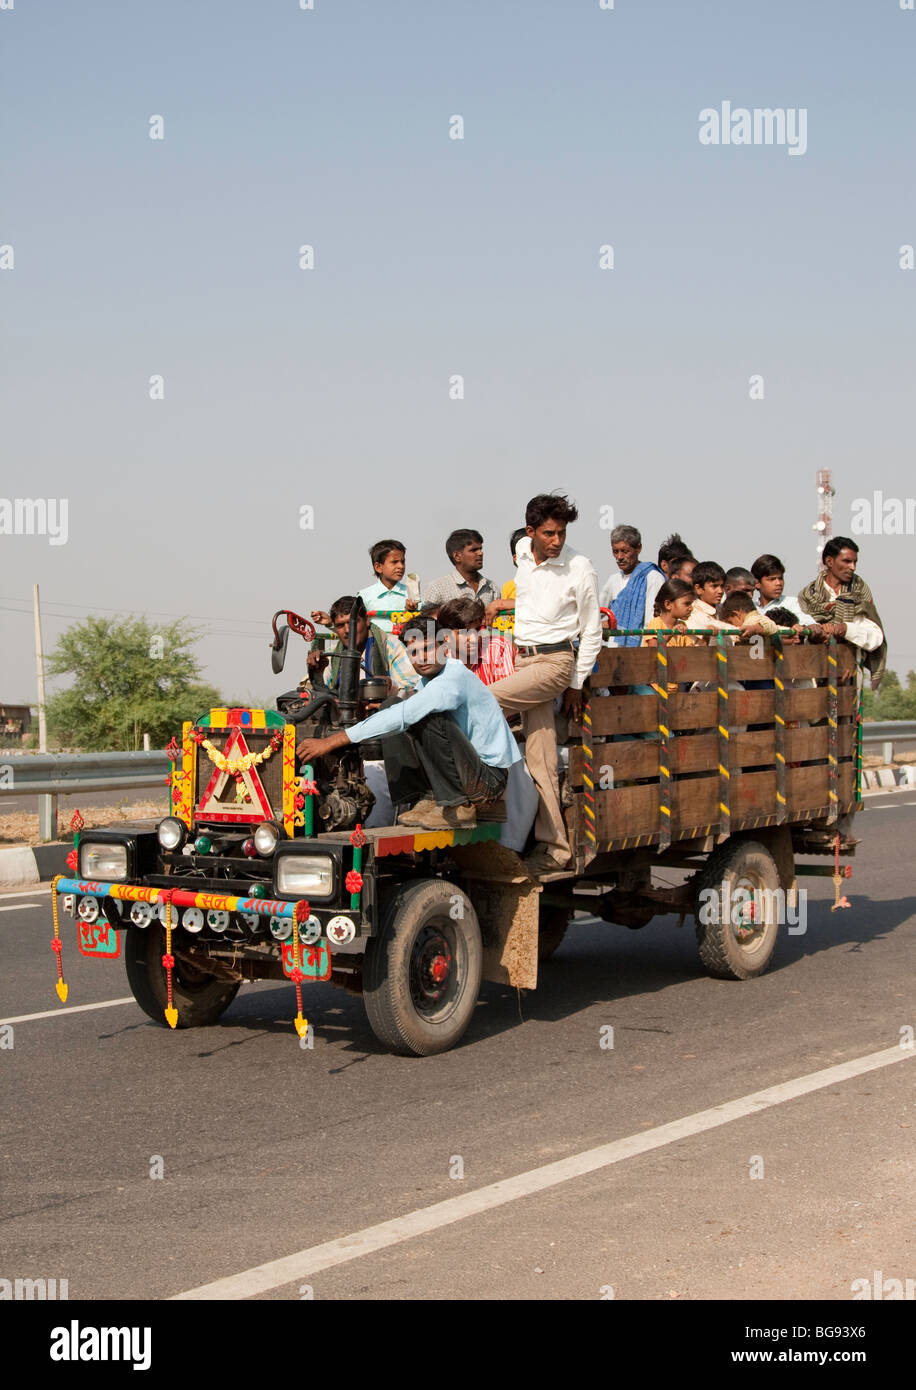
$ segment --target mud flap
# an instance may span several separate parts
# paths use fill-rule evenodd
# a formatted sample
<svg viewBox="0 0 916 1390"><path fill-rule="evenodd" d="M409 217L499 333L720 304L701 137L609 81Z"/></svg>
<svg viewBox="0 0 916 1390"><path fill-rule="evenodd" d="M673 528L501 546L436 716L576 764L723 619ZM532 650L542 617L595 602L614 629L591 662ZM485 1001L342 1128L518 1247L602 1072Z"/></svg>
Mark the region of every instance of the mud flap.
<svg viewBox="0 0 916 1390"><path fill-rule="evenodd" d="M537 986L540 885L529 877L518 855L495 842L486 842L478 845L456 846L449 852L464 875L464 886L478 916L484 945L483 978L489 981L529 989Z"/></svg>

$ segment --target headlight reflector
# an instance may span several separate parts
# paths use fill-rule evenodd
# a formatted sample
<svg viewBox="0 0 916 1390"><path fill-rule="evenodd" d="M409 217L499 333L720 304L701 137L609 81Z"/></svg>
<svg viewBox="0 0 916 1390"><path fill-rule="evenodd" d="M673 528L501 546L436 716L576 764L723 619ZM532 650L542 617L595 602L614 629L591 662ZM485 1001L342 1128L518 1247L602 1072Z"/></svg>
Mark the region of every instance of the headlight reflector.
<svg viewBox="0 0 916 1390"><path fill-rule="evenodd" d="M174 850L182 844L186 833L185 823L176 817L167 817L160 822L157 829L157 835L161 848L168 850Z"/></svg>
<svg viewBox="0 0 916 1390"><path fill-rule="evenodd" d="M257 852L263 856L270 856L275 850L280 838L278 826L271 821L264 821L256 827L253 837L254 844Z"/></svg>
<svg viewBox="0 0 916 1390"><path fill-rule="evenodd" d="M124 880L127 876L127 846L123 844L82 841L79 847L80 876L85 879L110 880Z"/></svg>
<svg viewBox="0 0 916 1390"><path fill-rule="evenodd" d="M334 861L331 855L305 855L283 854L277 859L275 871L277 896L287 898L329 898L334 892Z"/></svg>

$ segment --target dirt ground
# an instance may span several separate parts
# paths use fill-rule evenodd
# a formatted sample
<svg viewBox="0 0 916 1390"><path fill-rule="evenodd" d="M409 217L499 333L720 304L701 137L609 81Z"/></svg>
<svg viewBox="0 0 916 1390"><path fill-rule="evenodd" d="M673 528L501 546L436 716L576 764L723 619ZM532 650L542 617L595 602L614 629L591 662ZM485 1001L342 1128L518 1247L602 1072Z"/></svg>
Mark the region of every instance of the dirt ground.
<svg viewBox="0 0 916 1390"><path fill-rule="evenodd" d="M80 809L86 828L96 828L109 825L122 820L155 818L159 819L168 814L168 799L129 799L107 806L88 806ZM38 843L38 815L25 812L0 814L0 845L34 845ZM65 815L58 818L58 838L64 840L72 836L70 821L73 811L69 809Z"/></svg>

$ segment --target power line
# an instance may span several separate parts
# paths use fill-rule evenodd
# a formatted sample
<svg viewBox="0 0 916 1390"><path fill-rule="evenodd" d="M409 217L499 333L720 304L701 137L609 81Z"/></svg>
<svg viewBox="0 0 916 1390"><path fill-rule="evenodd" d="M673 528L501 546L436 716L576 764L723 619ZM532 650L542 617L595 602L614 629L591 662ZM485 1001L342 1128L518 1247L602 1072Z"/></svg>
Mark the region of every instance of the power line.
<svg viewBox="0 0 916 1390"><path fill-rule="evenodd" d="M73 604L66 601L49 600L50 605L57 608L73 608L84 614L89 615L98 612L105 612L134 617L138 613L142 616L152 616L182 618L191 621L218 622L237 622L252 625L259 621L255 619L234 619L221 615L203 615L169 612L165 610L146 610L111 608L98 605ZM0 608L9 603L23 603L27 601L11 596L0 596ZM22 609L11 609L6 611L32 611L26 607ZM67 616L65 613L58 616Z"/></svg>
<svg viewBox="0 0 916 1390"><path fill-rule="evenodd" d="M269 635L269 623L257 624L257 620L225 618L204 618L203 616L158 614L161 616L188 617L190 621L209 624L214 623L225 624L224 629L207 627L206 631L219 633L223 631L228 635L232 633L243 636ZM77 613L61 613L43 605L42 609L43 615L69 622L77 621L81 615ZM102 611L129 616L153 617L151 613L133 610L106 609ZM0 603L0 610L29 616L29 610L25 608L14 608ZM93 616L92 610L83 610L83 616ZM244 631L246 627L251 630Z"/></svg>

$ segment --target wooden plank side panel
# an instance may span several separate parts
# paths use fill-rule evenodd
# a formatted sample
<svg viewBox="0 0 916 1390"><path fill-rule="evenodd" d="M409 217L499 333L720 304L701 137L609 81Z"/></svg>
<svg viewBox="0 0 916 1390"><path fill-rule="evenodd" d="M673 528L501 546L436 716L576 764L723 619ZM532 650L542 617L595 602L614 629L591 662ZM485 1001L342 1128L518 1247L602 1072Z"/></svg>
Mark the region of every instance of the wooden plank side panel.
<svg viewBox="0 0 916 1390"><path fill-rule="evenodd" d="M808 767L788 768L786 776L788 812L825 806L828 800L828 768L825 764Z"/></svg>
<svg viewBox="0 0 916 1390"><path fill-rule="evenodd" d="M744 816L762 815L776 812L776 772L770 771L743 774L732 782L732 813L734 820Z"/></svg>
<svg viewBox="0 0 916 1390"><path fill-rule="evenodd" d="M729 766L731 770L755 766L769 766L775 764L775 742L773 730L758 731L732 734L729 741Z"/></svg>
<svg viewBox="0 0 916 1390"><path fill-rule="evenodd" d="M672 694L668 700L669 727L676 730L715 729L717 722L717 697L715 691L691 693Z"/></svg>
<svg viewBox="0 0 916 1390"><path fill-rule="evenodd" d="M590 700L593 736L608 736L625 733L633 733L654 731L657 727L657 700L655 695L593 696Z"/></svg>
<svg viewBox="0 0 916 1390"><path fill-rule="evenodd" d="M855 761L841 762L838 771L838 796L840 807L855 801Z"/></svg>
<svg viewBox="0 0 916 1390"><path fill-rule="evenodd" d="M774 659L771 645L766 644L762 646L748 644L729 648L727 655L727 668L729 681L757 680L772 680L774 672Z"/></svg>
<svg viewBox="0 0 916 1390"><path fill-rule="evenodd" d="M597 669L589 678L592 689L603 686L623 686L637 684L647 684L654 678L656 667L656 654L654 649L640 648L605 648L598 654Z"/></svg>
<svg viewBox="0 0 916 1390"><path fill-rule="evenodd" d="M715 733L696 734L688 731L678 735L670 742L670 766L673 774L683 774L693 772L709 772L714 770L718 757L718 739Z"/></svg>
<svg viewBox="0 0 916 1390"><path fill-rule="evenodd" d="M632 740L618 743L594 741L593 746L593 777L596 787L601 787L603 769L609 768L613 775L613 785L646 777L658 777L658 742L646 740ZM577 788L582 786L582 770L584 759L582 747L570 749L569 777L571 786Z"/></svg>
<svg viewBox="0 0 916 1390"><path fill-rule="evenodd" d="M855 673L857 664L856 649L847 643L838 642L836 647L837 665L837 672L848 679Z"/></svg>
<svg viewBox="0 0 916 1390"><path fill-rule="evenodd" d="M753 724L772 724L774 719L774 690L750 691L732 691L729 700L729 719L731 728Z"/></svg>
<svg viewBox="0 0 916 1390"><path fill-rule="evenodd" d="M669 726L681 736L672 740L672 769L678 771L701 770L717 757L715 748L706 735L694 731L714 729L716 724L716 696L711 692L672 695L669 699ZM591 702L593 736L599 739L625 733L656 733L657 708L654 696L593 697ZM733 731L749 724L773 724L773 691L733 692L730 698L730 726ZM786 717L789 722L826 720L827 688L786 692ZM821 736L826 724L815 728L788 729L787 759L795 761L826 757L826 738ZM855 690L838 690L841 721L838 732L840 756L851 756L855 750L855 724L841 711L851 701L855 709ZM635 752L621 755L620 768L633 766L632 776L653 775L634 768L645 765ZM604 758L612 766L617 766L614 753ZM576 762L576 785L580 785L579 770L581 764ZM636 759L634 763L624 762L628 757ZM657 768L657 757L650 765Z"/></svg>
<svg viewBox="0 0 916 1390"><path fill-rule="evenodd" d="M649 682L654 675L655 651L644 648L604 648L599 654L596 673L592 677L592 686L621 686ZM715 680L715 651L708 646L692 648L672 648L669 652L673 680L683 681ZM730 648L728 664L729 678L735 680L771 679L774 670L771 644L766 643L762 655L755 655L761 648L745 644ZM826 645L805 644L784 646L785 675L790 679L805 677L826 678ZM837 643L837 673L849 677L856 669L855 650L847 644Z"/></svg>
<svg viewBox="0 0 916 1390"><path fill-rule="evenodd" d="M828 731L826 725L815 728L807 728L787 729L785 736L785 754L787 762L825 761L827 757Z"/></svg>
<svg viewBox="0 0 916 1390"><path fill-rule="evenodd" d="M670 681L679 683L706 682L714 681L716 677L716 659L714 650L704 646L693 648L669 648L668 653Z"/></svg>
<svg viewBox="0 0 916 1390"><path fill-rule="evenodd" d="M855 685L848 685L838 689L838 716L856 716L858 705L858 693Z"/></svg>
<svg viewBox="0 0 916 1390"><path fill-rule="evenodd" d="M714 774L675 782L672 791L672 831L676 834L679 830L707 824L715 825L718 820L718 776Z"/></svg>
<svg viewBox="0 0 916 1390"><path fill-rule="evenodd" d="M636 786L604 791L596 790L595 797L597 842L658 831L658 807L659 799L658 784Z"/></svg>
<svg viewBox="0 0 916 1390"><path fill-rule="evenodd" d="M827 716L827 692L826 687L787 690L785 698L786 717L787 722L795 720L825 720Z"/></svg>
<svg viewBox="0 0 916 1390"><path fill-rule="evenodd" d="M784 645L784 680L791 680L803 678L826 679L827 672L826 645Z"/></svg>
<svg viewBox="0 0 916 1390"><path fill-rule="evenodd" d="M615 784L658 775L658 746L654 740L635 739L617 743L596 741L593 746L593 771L596 784L600 782L602 768L611 768ZM670 771L675 775L714 771L718 754L717 736L713 733L695 734L687 730L671 741ZM773 729L733 733L730 740L730 767L734 769L773 764L775 752ZM825 761L827 756L827 727L787 729L786 736L786 762L810 762ZM855 756L855 725L847 724L839 727L839 756L849 758ZM570 785L577 790L582 786L583 753L580 745L570 749Z"/></svg>

